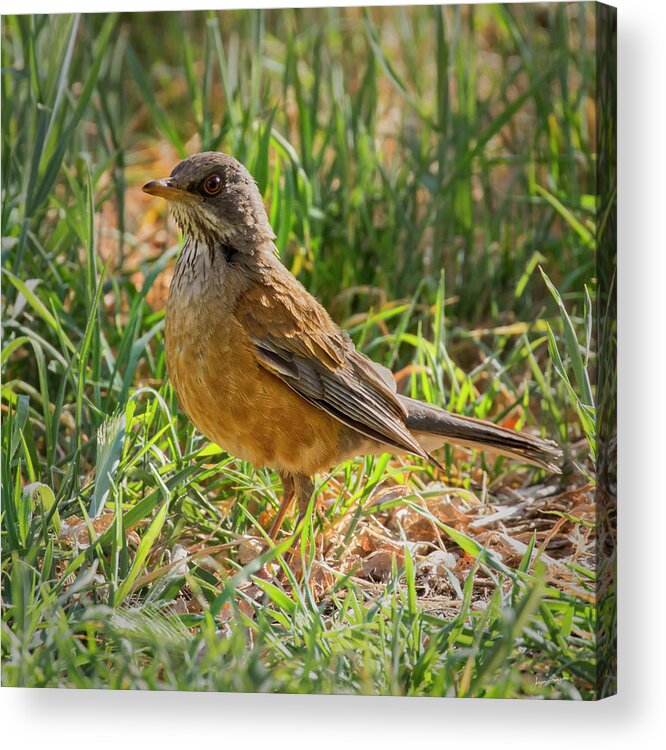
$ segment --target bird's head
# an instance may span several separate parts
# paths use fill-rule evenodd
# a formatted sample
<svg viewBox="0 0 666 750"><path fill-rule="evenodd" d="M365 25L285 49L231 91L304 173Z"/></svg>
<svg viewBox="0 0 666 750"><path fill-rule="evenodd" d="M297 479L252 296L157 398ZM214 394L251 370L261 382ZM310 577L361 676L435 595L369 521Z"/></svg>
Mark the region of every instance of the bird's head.
<svg viewBox="0 0 666 750"><path fill-rule="evenodd" d="M168 201L174 217L184 234L212 248L220 244L235 244L239 249L256 247L274 238L257 185L245 167L234 158L219 152L205 152L193 155L176 165L169 177L151 181L143 186L143 191L151 195L162 197Z"/></svg>

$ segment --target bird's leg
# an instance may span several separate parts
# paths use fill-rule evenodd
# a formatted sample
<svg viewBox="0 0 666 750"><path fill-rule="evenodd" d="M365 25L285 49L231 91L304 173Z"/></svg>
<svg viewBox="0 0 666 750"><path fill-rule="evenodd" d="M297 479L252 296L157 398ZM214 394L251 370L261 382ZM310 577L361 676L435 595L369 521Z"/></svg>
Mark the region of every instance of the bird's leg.
<svg viewBox="0 0 666 750"><path fill-rule="evenodd" d="M289 509L295 493L295 489L294 478L289 474L279 474L283 487L283 496L280 506L271 526L269 533L270 539L274 542L283 522L285 516ZM299 500L299 508L300 506L300 498Z"/></svg>
<svg viewBox="0 0 666 750"><path fill-rule="evenodd" d="M297 475L294 479L295 491L297 499L298 509L299 513L298 517L297 526L299 525L307 513L314 488L314 483L310 477L303 475Z"/></svg>
<svg viewBox="0 0 666 750"><path fill-rule="evenodd" d="M314 488L314 484L310 478L304 475L280 474L283 485L283 498L280 507L269 532L269 536L274 543L284 518L288 511L294 496L296 494L299 512L296 528L300 524L307 512ZM286 556L286 564L291 567L295 553L293 546ZM284 571L278 579L284 581Z"/></svg>
<svg viewBox="0 0 666 750"><path fill-rule="evenodd" d="M296 527L297 529L305 517L307 513L314 488L314 484L311 478L305 475L297 475L293 478L294 490L296 495L298 508L298 516ZM293 564L296 554L295 546L290 549L286 559L286 565L293 569ZM295 544L297 538L302 534L302 529L294 541ZM303 576L301 571L299 577Z"/></svg>

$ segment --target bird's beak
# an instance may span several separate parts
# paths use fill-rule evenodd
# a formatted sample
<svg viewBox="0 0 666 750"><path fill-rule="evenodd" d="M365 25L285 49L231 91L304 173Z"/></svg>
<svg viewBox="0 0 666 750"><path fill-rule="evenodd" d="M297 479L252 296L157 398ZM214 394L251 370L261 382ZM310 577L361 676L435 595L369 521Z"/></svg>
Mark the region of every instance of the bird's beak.
<svg viewBox="0 0 666 750"><path fill-rule="evenodd" d="M155 196L161 197L169 201L181 202L198 198L197 195L190 192L173 186L169 177L164 179L153 180L145 184L142 189L146 193Z"/></svg>

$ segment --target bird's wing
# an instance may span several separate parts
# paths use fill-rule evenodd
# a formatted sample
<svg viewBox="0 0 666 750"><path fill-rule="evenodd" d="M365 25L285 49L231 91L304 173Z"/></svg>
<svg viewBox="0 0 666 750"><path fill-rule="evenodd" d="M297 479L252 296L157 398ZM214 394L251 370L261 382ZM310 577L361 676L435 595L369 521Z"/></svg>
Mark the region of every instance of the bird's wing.
<svg viewBox="0 0 666 750"><path fill-rule="evenodd" d="M357 351L348 336L338 328L321 305L290 275L279 273L279 278L271 277L271 284L254 284L240 296L235 311L236 317L253 342L261 365L279 378L306 400L366 436L404 452L429 457L405 426L407 412L390 386L386 368L377 369L376 364Z"/></svg>

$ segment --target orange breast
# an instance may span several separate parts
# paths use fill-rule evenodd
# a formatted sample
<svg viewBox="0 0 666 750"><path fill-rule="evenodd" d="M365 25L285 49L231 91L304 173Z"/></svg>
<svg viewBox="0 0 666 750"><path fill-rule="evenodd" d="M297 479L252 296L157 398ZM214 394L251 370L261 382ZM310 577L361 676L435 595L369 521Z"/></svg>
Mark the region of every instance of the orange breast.
<svg viewBox="0 0 666 750"><path fill-rule="evenodd" d="M292 473L301 473L310 476L335 464L337 460L341 423L301 398L278 378L261 367L255 358L253 345L233 315L219 315L213 320L210 315L193 314L183 307L170 305L167 311L166 350L168 372L181 406L198 430L231 454L249 461L256 466L265 466Z"/></svg>

